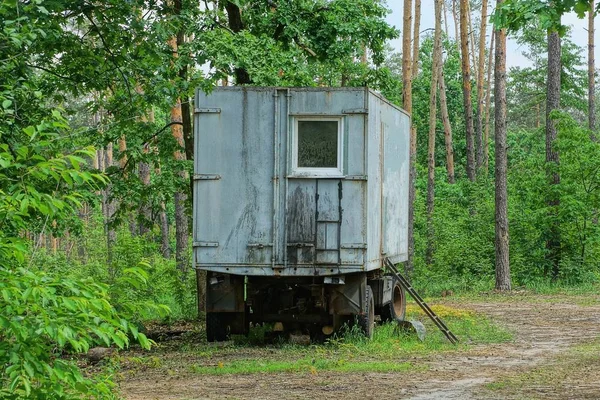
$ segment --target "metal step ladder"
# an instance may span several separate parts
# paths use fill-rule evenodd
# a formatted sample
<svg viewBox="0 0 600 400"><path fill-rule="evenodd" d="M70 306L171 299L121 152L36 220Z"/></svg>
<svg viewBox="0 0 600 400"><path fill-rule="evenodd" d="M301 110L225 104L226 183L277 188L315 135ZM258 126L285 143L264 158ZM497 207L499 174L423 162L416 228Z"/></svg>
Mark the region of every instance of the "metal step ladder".
<svg viewBox="0 0 600 400"><path fill-rule="evenodd" d="M397 278L401 285L413 298L425 313L445 335L452 344L458 344L459 340L449 329L446 325L420 296L410 284L406 278L401 274L393 263L386 257L384 259L384 263L388 270Z"/></svg>

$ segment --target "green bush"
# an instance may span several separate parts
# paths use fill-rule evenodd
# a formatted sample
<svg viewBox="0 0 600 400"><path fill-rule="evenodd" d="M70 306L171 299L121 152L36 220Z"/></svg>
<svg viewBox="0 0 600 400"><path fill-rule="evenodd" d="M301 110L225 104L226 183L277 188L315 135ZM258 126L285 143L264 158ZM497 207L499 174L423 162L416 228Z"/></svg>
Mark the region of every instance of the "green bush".
<svg viewBox="0 0 600 400"><path fill-rule="evenodd" d="M84 353L95 344L125 348L129 343L129 334L145 348L149 348L150 342L136 327L121 316L109 302L108 286L95 282L91 279L74 279L64 276L29 271L22 267L12 270L0 267L0 365L7 366L0 373L0 397L12 399L28 398L37 399L65 399L86 397L107 398L112 397L112 384L110 380L102 380L93 376L84 376L74 360L66 357L73 352ZM138 278L136 284L142 284L143 280Z"/></svg>

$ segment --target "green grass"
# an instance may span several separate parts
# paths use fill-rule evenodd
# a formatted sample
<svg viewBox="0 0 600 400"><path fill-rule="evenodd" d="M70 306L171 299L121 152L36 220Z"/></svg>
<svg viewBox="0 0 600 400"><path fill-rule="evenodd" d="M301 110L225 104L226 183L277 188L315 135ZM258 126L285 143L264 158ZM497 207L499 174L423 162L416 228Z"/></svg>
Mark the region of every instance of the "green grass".
<svg viewBox="0 0 600 400"><path fill-rule="evenodd" d="M341 358L333 359L318 359L314 357L305 357L299 360L291 361L267 360L243 360L228 362L220 362L215 365L205 365L199 364L190 366L190 370L195 373L209 375L234 374L275 373L310 373L315 374L320 371L349 372L402 372L428 369L424 365L417 366L407 362L375 361L358 361Z"/></svg>
<svg viewBox="0 0 600 400"><path fill-rule="evenodd" d="M395 323L377 325L371 341L363 336L358 327L354 326L332 337L325 344L297 345L282 340L266 345L269 327L252 328L249 337L235 337L233 341L217 345L204 342L185 342L173 348L174 343L158 348L151 353L146 353L127 363L130 369L163 371L179 370L183 367L188 373L209 375L230 374L279 373L316 373L320 371L353 372L400 372L425 370L424 365L408 362L414 355L424 356L446 352L467 351L473 344L496 343L512 340L512 334L483 316L472 311L445 306L432 307L460 340L459 346L452 345L415 304L408 304L407 319L422 320L428 332L423 342L418 339L415 333L400 331Z"/></svg>

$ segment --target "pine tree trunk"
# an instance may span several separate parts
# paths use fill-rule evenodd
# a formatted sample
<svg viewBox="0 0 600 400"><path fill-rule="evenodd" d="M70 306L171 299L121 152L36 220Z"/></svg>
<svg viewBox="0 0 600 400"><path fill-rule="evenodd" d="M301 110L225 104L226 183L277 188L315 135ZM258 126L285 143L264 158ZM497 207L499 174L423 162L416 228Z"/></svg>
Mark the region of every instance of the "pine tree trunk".
<svg viewBox="0 0 600 400"><path fill-rule="evenodd" d="M405 269L405 272L409 279L411 278L414 271L414 254L415 250L414 229L414 224L416 192L416 182L417 172L416 168L417 146L417 132L416 128L413 124L410 129L410 151L409 156L410 160L409 183L410 183L409 190L409 200L408 204L409 208L408 225L408 257Z"/></svg>
<svg viewBox="0 0 600 400"><path fill-rule="evenodd" d="M484 160L483 167L486 175L489 169L489 130L490 126L491 96L491 85L492 87L491 75L493 63L494 45L495 38L495 34L493 31L490 42L490 46L488 58L488 64L487 83L485 105L485 126L483 142L483 152Z"/></svg>
<svg viewBox="0 0 600 400"><path fill-rule="evenodd" d="M184 276L187 274L188 266L188 258L187 254L188 242L188 222L185 209L187 198L185 191L180 188L174 195L175 215L176 257L176 263L178 268ZM183 148L184 144L182 125L172 125L172 133L180 147ZM171 109L171 122L181 122L181 112L180 101L176 106ZM175 151L175 159L181 161L185 161L185 154L181 151ZM182 179L187 180L188 178L186 171L181 171L179 174Z"/></svg>
<svg viewBox="0 0 600 400"><path fill-rule="evenodd" d="M436 95L438 88L438 78L440 74L441 66L441 57L442 53L441 48L441 4L442 0L435 0L435 26L432 73L430 91L429 114L428 154L428 174L427 197L427 237L426 264L431 266L434 262L435 244L435 230L433 218L435 199L435 156L437 99Z"/></svg>
<svg viewBox="0 0 600 400"><path fill-rule="evenodd" d="M447 1L443 0L442 4L443 8L443 14L444 26L444 30L445 38L447 39L449 38L448 19L447 11L446 2Z"/></svg>
<svg viewBox="0 0 600 400"><path fill-rule="evenodd" d="M163 200L160 205L161 207L160 216L161 240L161 253L164 259L170 259L171 253L169 239L169 224L168 217L166 211L166 206Z"/></svg>
<svg viewBox="0 0 600 400"><path fill-rule="evenodd" d="M511 283L509 257L509 232L508 209L507 178L507 149L506 100L506 30L493 30L496 39L495 56L495 80L494 89L495 111L495 272L496 282L495 286L497 290L511 290ZM501 4L503 0L497 0L497 7Z"/></svg>
<svg viewBox="0 0 600 400"><path fill-rule="evenodd" d="M454 159L452 130L447 107L446 88L443 68L440 68L439 81L440 105L441 115L444 128L445 145L446 155L447 176L449 184L454 184L455 180Z"/></svg>
<svg viewBox="0 0 600 400"><path fill-rule="evenodd" d="M127 145L126 138L123 134L118 140L119 154L119 167L121 170L124 178L126 179L128 175L127 169L128 163L128 159L126 151L127 151ZM128 225L130 233L133 236L137 235L138 230L136 229L138 228L134 217L130 213L128 220Z"/></svg>
<svg viewBox="0 0 600 400"><path fill-rule="evenodd" d="M550 113L554 110L558 110L560 106L561 62L561 48L560 37L557 31L553 30L548 32L548 66L546 110L546 150L547 174L550 187L547 201L550 211L550 223L546 242L548 266L546 272L551 268L552 277L555 279L559 276L561 253L561 247L560 228L558 218L558 210L560 206L560 200L556 191L553 187L560 183L560 176L558 171L559 159L559 153L554 147L554 143L557 137L557 132L555 124L550 117Z"/></svg>
<svg viewBox="0 0 600 400"><path fill-rule="evenodd" d="M83 235L76 241L78 257L79 261L83 264L87 264L88 260L87 255L87 242L86 237L87 236ZM79 219L83 220L84 225L84 229L88 229L89 220L88 207L87 203L83 203L79 211L78 216L79 214Z"/></svg>
<svg viewBox="0 0 600 400"><path fill-rule="evenodd" d="M403 17L403 30L402 34L403 45L402 52L403 56L402 63L402 69L403 91L402 95L403 107L410 115L412 112L412 71L411 48L412 10L412 0L404 0ZM414 268L414 229L413 231L414 219L415 181L416 172L415 165L415 155L412 148L416 149L416 140L413 144L412 128L411 127L410 148L410 155L409 200L408 209L409 207L408 226L408 259L405 265L405 273L410 279Z"/></svg>
<svg viewBox="0 0 600 400"><path fill-rule="evenodd" d="M456 6L456 1L458 0L452 0L452 13L454 22L455 34L455 42L457 46L457 50L460 54L461 51L460 40L459 25L460 27L459 19Z"/></svg>
<svg viewBox="0 0 600 400"><path fill-rule="evenodd" d="M415 0L414 26L413 35L413 42L412 65L412 77L415 78L418 74L419 47L420 43L420 33L421 11L421 0Z"/></svg>
<svg viewBox="0 0 600 400"><path fill-rule="evenodd" d="M402 61L402 73L403 91L402 95L403 107L406 112L410 114L412 113L412 72L411 49L411 38L412 16L412 0L404 0L403 19L403 34L402 38L403 42L402 52L403 56Z"/></svg>
<svg viewBox="0 0 600 400"><path fill-rule="evenodd" d="M144 201L140 204L138 219L138 231L140 236L146 235L150 231L153 224L151 204L147 196ZM140 162L138 166L138 172L141 183L145 187L144 191L148 192L150 187L151 179L150 165L145 162ZM151 108L143 118L142 116L142 121L151 124L155 123L154 112ZM142 150L144 154L148 154L150 150L148 143L145 143Z"/></svg>
<svg viewBox="0 0 600 400"><path fill-rule="evenodd" d="M151 222L152 220L150 203L146 197L139 206L138 214L138 232L140 236L146 235L150 230ZM144 191L148 192L151 181L150 170L150 165L145 162L140 162L138 166L138 172L140 180L144 188ZM144 155L148 153L148 144L144 144L143 151Z"/></svg>
<svg viewBox="0 0 600 400"><path fill-rule="evenodd" d="M477 146L477 168L480 169L485 163L485 151L484 149L486 141L483 137L483 130L484 88L484 78L486 38L487 14L487 0L482 0L481 23L481 28L479 40L479 50L477 76L477 88L476 131L478 145Z"/></svg>
<svg viewBox="0 0 600 400"><path fill-rule="evenodd" d="M594 21L594 16L595 12L594 7L594 1L590 0L590 4L591 10L588 14L588 87L588 122L589 128L592 132L596 130L595 101L595 62L594 51L595 47L594 40L594 34L595 30Z"/></svg>
<svg viewBox="0 0 600 400"><path fill-rule="evenodd" d="M116 211L116 204L115 200L111 199L112 193L112 185L109 185L106 190L107 192L106 219L108 226L108 238L109 247L113 248L112 247L116 241L116 233L113 224L114 215ZM109 143L106 150L105 155L106 156L104 169L110 167L114 164L113 151L113 144ZM112 262L112 251L110 256Z"/></svg>
<svg viewBox="0 0 600 400"><path fill-rule="evenodd" d="M188 267L188 258L187 254L188 242L188 223L185 208L187 197L185 190L179 187L174 196L175 211L176 249L176 265L184 277L187 273ZM185 161L185 153L182 151L185 147L183 127L183 119L181 103L178 98L171 110L171 122L174 123L171 127L172 134L181 150L175 151L174 156L177 161ZM169 44L172 49L174 58L178 58L178 52L177 37L173 37L169 40ZM188 175L185 170L181 170L178 175L184 180L188 181Z"/></svg>
<svg viewBox="0 0 600 400"><path fill-rule="evenodd" d="M470 55L471 59L470 62L472 70L473 70L472 75L476 77L477 75L477 62L475 56L476 52L475 51L475 47L474 30L472 24L472 15L471 4L470 0L467 0L467 24L468 28L469 48Z"/></svg>
<svg viewBox="0 0 600 400"><path fill-rule="evenodd" d="M465 119L466 130L467 158L467 164L466 168L468 179L474 182L476 178L473 136L474 136L473 125L473 114L471 100L471 86L470 75L468 25L468 0L460 0L460 31L461 53L462 78L463 82L463 95Z"/></svg>

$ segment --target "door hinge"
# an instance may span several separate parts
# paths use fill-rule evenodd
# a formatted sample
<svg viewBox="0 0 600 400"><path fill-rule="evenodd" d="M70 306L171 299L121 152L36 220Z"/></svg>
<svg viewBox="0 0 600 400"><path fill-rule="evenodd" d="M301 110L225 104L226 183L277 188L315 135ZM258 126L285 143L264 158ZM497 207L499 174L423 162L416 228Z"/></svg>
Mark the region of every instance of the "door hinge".
<svg viewBox="0 0 600 400"><path fill-rule="evenodd" d="M193 243L193 247L218 247L220 243L216 242L197 241L196 241L194 242Z"/></svg>
<svg viewBox="0 0 600 400"><path fill-rule="evenodd" d="M195 108L194 111L195 114L206 113L221 113L221 108Z"/></svg>
<svg viewBox="0 0 600 400"><path fill-rule="evenodd" d="M202 180L220 180L221 178L221 176L217 174L194 174L193 179L195 180L193 181Z"/></svg>

